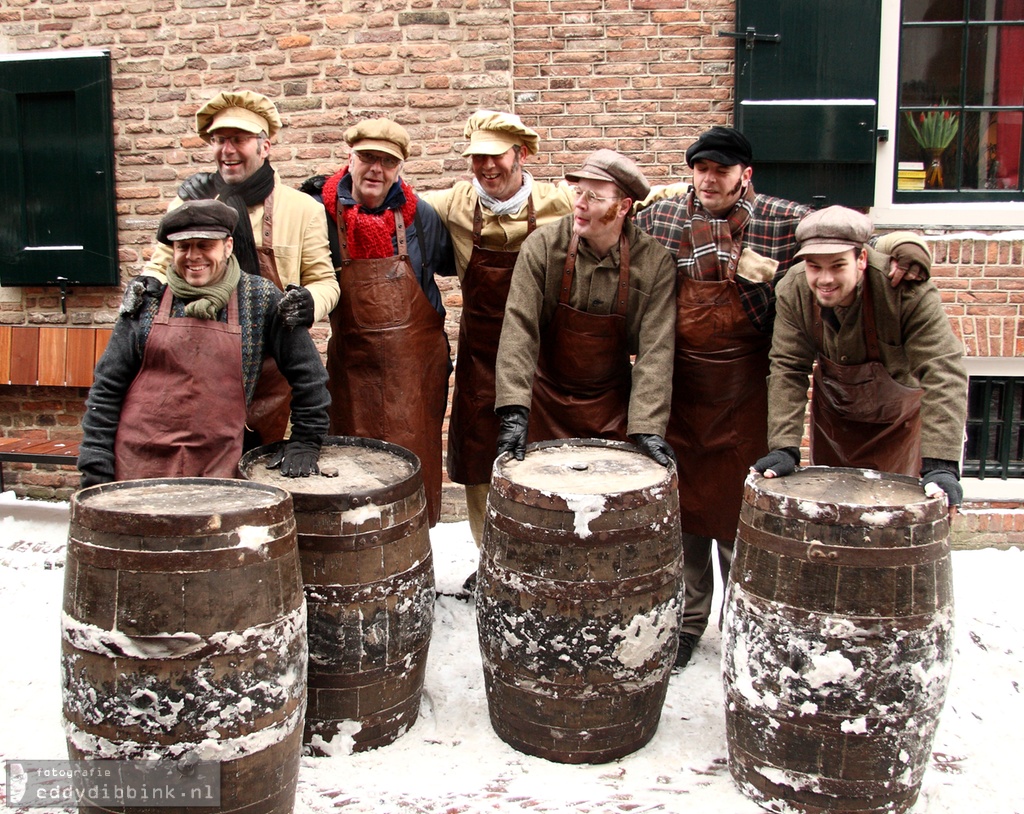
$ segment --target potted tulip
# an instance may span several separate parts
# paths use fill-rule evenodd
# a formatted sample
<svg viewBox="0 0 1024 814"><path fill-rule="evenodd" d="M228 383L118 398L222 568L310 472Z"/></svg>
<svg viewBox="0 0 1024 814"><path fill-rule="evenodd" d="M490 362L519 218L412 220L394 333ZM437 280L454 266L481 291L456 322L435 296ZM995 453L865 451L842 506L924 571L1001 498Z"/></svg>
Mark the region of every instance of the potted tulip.
<svg viewBox="0 0 1024 814"><path fill-rule="evenodd" d="M944 188L941 159L944 152L956 137L959 126L959 114L948 110L913 113L904 110L904 116L910 132L914 139L929 156L925 182L927 188L938 189ZM947 103L943 99L942 106Z"/></svg>

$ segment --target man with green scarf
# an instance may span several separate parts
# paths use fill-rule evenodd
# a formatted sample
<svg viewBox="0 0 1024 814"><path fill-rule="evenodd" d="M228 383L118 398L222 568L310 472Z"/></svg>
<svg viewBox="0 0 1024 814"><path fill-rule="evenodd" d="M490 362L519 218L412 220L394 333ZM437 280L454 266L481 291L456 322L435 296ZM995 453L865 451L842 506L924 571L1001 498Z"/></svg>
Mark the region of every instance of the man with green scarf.
<svg viewBox="0 0 1024 814"><path fill-rule="evenodd" d="M167 284L135 310L122 310L107 348L98 363L82 423L84 435L79 456L83 487L116 480L161 477L237 477L248 409L266 357L273 358L291 388L292 432L274 462L287 477L304 477L318 472L319 449L328 425L327 373L305 326L289 326L278 307L283 295L273 283L256 275L243 274L233 251L238 212L218 200L187 201L163 217L156 237L173 251L167 270Z"/></svg>

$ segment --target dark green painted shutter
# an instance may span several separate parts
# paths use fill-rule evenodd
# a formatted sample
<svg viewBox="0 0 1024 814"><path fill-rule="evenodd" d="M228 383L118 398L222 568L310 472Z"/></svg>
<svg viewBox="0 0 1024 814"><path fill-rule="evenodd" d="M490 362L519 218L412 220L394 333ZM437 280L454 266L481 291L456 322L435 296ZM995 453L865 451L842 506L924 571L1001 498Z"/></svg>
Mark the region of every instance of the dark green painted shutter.
<svg viewBox="0 0 1024 814"><path fill-rule="evenodd" d="M58 285L62 276L69 284L117 285L119 278L114 189L110 53L106 51L87 51L0 56L0 212L0 286Z"/></svg>
<svg viewBox="0 0 1024 814"><path fill-rule="evenodd" d="M881 0L737 0L735 125L751 140L754 152L754 187L763 192L817 206L836 204L865 207L873 203L875 169Z"/></svg>

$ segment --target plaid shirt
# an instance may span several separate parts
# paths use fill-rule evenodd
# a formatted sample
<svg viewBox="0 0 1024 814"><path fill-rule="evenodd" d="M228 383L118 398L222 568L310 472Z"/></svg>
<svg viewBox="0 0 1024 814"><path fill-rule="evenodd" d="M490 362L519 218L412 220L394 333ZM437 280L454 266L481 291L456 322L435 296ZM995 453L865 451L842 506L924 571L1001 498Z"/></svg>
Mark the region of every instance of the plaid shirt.
<svg viewBox="0 0 1024 814"><path fill-rule="evenodd" d="M811 209L803 204L756 193L752 213L742 236L742 246L779 262L779 269L772 283L754 283L735 277L743 306L754 325L763 332L770 332L774 321L775 309L774 287L793 263L798 246L795 236L796 225ZM689 255L691 252L679 252L684 243L688 246L692 244L689 219L686 214L685 195L658 201L638 213L635 218L636 225L668 248L677 259L677 272L694 276L698 273L693 265L679 262L680 254Z"/></svg>

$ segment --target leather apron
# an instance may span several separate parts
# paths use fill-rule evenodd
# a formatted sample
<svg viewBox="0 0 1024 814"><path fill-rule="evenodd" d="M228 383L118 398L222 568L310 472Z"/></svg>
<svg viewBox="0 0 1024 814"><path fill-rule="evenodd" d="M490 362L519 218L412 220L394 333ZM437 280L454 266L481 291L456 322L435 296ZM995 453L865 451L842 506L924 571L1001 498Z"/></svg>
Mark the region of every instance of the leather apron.
<svg viewBox="0 0 1024 814"><path fill-rule="evenodd" d="M448 352L442 316L433 308L417 281L407 251L405 225L400 210L393 210L399 254L388 258L352 259L348 252L344 214L340 210L336 218L342 267L338 270L341 298L330 316L332 331L328 346L331 434L381 439L412 451L420 461L431 528L440 518L442 466L441 431L447 404Z"/></svg>
<svg viewBox="0 0 1024 814"><path fill-rule="evenodd" d="M258 434L260 444L270 444L284 439L287 431L290 414L291 388L272 356L266 355L263 360L260 374L255 387L254 395L248 409L246 424L248 428ZM262 229L262 246L257 248L260 276L272 282L280 291L284 289L279 275L273 248L273 193L264 201L264 215Z"/></svg>
<svg viewBox="0 0 1024 814"><path fill-rule="evenodd" d="M190 317L170 318L172 294L167 286L147 338L141 368L127 392L122 407L115 443L115 478L119 480L161 477L238 477L238 463L242 453L246 407L242 370L241 329L239 324L237 289L228 300L228 323Z"/></svg>
<svg viewBox="0 0 1024 814"><path fill-rule="evenodd" d="M463 306L458 343L458 351L448 435L447 470L452 482L474 485L489 483L495 454L500 419L495 412L495 371L497 350L513 271L519 252L487 249L480 246L483 221L481 206L478 199L475 209L473 227L473 249L462 279ZM536 228L536 213L531 195L527 202L527 236Z"/></svg>
<svg viewBox="0 0 1024 814"><path fill-rule="evenodd" d="M921 427L920 404L924 389L905 386L893 379L881 362L869 276L864 274L862 297L864 338L867 350L867 362L844 366L823 356L823 326L820 308L816 300L814 306L814 328L818 353L814 372L810 412L810 461L816 465L858 467L918 477L921 465L920 444Z"/></svg>
<svg viewBox="0 0 1024 814"><path fill-rule="evenodd" d="M677 298L677 320L672 405L666 438L677 454L680 486L680 513L683 532L724 542L734 540L742 501L743 485L751 463L767 453L767 381L771 337L758 331L744 310L735 280L702 281L681 276Z"/></svg>
<svg viewBox="0 0 1024 814"><path fill-rule="evenodd" d="M620 235L619 283L613 312L606 315L586 313L568 305L573 280L579 239L574 233L567 252L558 304L550 323L542 332L529 419L528 440L532 442L564 438L600 438L625 441L631 385L631 369L626 320L629 286L629 244L625 234Z"/></svg>

